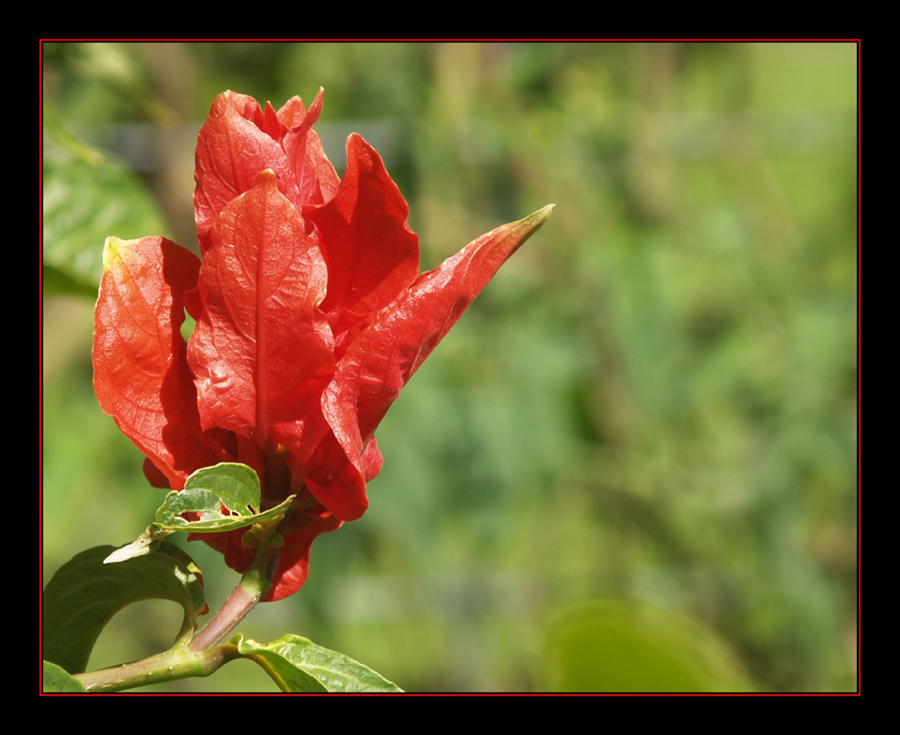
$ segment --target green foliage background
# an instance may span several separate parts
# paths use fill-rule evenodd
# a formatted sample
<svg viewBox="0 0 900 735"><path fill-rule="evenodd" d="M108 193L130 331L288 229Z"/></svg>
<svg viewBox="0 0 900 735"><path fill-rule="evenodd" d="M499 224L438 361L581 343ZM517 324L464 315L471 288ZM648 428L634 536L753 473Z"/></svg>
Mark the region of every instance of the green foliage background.
<svg viewBox="0 0 900 735"><path fill-rule="evenodd" d="M146 527L165 494L146 485L138 452L99 409L91 387L92 290L104 238L165 234L192 248L193 143L214 96L227 87L279 105L296 93L309 102L323 85L326 105L317 128L337 169L343 169L343 139L355 129L376 146L410 204L410 225L420 235L424 268L431 268L478 235L555 201L553 218L506 266L414 378L377 432L385 469L370 486L371 509L364 518L315 541L309 582L294 599L257 608L240 631L262 642L293 632L359 660L410 691L592 689L590 676L563 685L549 673L563 648L583 650L567 621L597 610L633 623L632 603L656 610L653 626L682 645L658 619L683 620L709 638L738 679L761 691L853 691L857 683L857 45L848 43L628 44L54 43L43 46L45 98L45 296L43 304L43 530L45 579L74 554L90 546L131 542ZM90 667L109 665L168 648L182 616L177 605L147 602L123 612L102 635ZM263 673L241 663L211 677L166 686L179 691L274 690ZM184 545L203 570L211 607L218 607L238 579L216 553L197 543ZM610 671L632 654L610 643L601 668ZM616 627L594 618L591 641Z"/></svg>

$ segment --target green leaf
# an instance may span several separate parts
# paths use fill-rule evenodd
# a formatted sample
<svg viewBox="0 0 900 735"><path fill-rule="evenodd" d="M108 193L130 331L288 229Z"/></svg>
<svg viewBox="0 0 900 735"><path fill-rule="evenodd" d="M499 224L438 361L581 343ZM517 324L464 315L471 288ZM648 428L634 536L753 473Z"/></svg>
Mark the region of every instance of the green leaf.
<svg viewBox="0 0 900 735"><path fill-rule="evenodd" d="M218 532L229 531L255 524L273 524L278 522L289 509L294 496L288 498L277 506L259 514L261 492L258 476L250 467L237 463L221 463L215 466L198 470L189 477L182 492L169 492L162 507L157 511L156 525L163 529L196 532ZM182 517L182 513L197 513L200 519L189 521ZM223 512L223 506L230 515Z"/></svg>
<svg viewBox="0 0 900 735"><path fill-rule="evenodd" d="M362 664L342 654L323 648L300 636L288 635L266 645L239 636L236 642L239 653L249 657L262 666L284 692L398 693L403 691L376 672Z"/></svg>
<svg viewBox="0 0 900 735"><path fill-rule="evenodd" d="M231 531L253 525L273 527L288 513L295 496L291 495L278 505L261 513L256 512L261 502L261 491L258 476L252 468L238 463L221 463L215 466L200 469L189 477L183 490L170 492L157 512L155 521L132 543L117 549L104 560L106 564L117 563L146 555L157 548L162 539L176 531L196 533L218 533ZM182 517L186 512L199 517L193 520Z"/></svg>
<svg viewBox="0 0 900 735"><path fill-rule="evenodd" d="M108 235L132 240L147 235L164 235L169 230L152 194L134 173L108 155L102 155L83 146L81 150L68 143L65 150L48 138L45 147L43 165L43 238L44 290L48 292L76 294L95 298L102 274L103 245Z"/></svg>
<svg viewBox="0 0 900 735"><path fill-rule="evenodd" d="M62 668L45 660L43 663L43 691L46 693L72 693L77 692L84 693L85 689L82 684Z"/></svg>
<svg viewBox="0 0 900 735"><path fill-rule="evenodd" d="M114 614L130 603L149 598L170 599L184 607L184 621L179 637L192 632L197 617L205 607L200 571L184 551L170 543L163 542L158 550L124 564L103 564L104 560L114 549L110 546L98 546L80 553L60 568L46 586L43 596L43 657L73 674L84 672L94 645L104 627Z"/></svg>

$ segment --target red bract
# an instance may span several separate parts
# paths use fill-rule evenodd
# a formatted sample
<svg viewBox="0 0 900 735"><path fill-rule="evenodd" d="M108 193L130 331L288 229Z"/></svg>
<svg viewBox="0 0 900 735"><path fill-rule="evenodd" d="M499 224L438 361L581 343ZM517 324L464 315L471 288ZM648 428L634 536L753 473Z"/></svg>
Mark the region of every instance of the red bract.
<svg viewBox="0 0 900 735"><path fill-rule="evenodd" d="M149 237L127 242L110 237L104 252L104 273L95 312L94 384L101 406L146 456L145 473L154 485L180 490L192 471L224 461L243 462L259 473L265 506L296 493L299 506L283 529L284 541L268 601L295 593L306 579L310 544L317 535L360 517L367 508L366 482L378 474L382 459L374 438L375 429L408 380L503 263L542 224L552 207L483 235L433 271L419 275L418 240L407 224L408 207L377 153L356 133L347 140L347 168L339 179L312 128L321 110L321 91L308 111L297 96L276 112L268 102L263 111L252 98L229 91L217 96L197 141L194 203L202 259L163 237ZM242 531L203 537L239 572L248 568L255 552L241 545ZM196 322L188 342L180 335L185 309Z"/></svg>

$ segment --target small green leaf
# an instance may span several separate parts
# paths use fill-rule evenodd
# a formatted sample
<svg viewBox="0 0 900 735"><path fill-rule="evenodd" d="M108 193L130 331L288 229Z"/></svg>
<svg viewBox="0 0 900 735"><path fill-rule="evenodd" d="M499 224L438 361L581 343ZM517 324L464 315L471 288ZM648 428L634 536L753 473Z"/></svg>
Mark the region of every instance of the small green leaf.
<svg viewBox="0 0 900 735"><path fill-rule="evenodd" d="M114 548L110 546L95 547L80 553L60 568L46 586L43 595L43 654L45 659L74 674L85 671L92 648L104 627L114 614L130 603L149 598L171 599L183 606L185 615L179 638L192 631L197 617L206 606L199 570L183 550L164 541L158 550L123 564L103 564Z"/></svg>
<svg viewBox="0 0 900 735"><path fill-rule="evenodd" d="M259 478L254 470L246 465L235 463L221 463L212 467L201 468L189 476L182 491L169 493L157 516L157 521L162 523L160 515L167 517L186 512L194 512L200 515L200 521L215 520L231 517L222 513L221 506L231 513L246 516L255 514L261 502L261 494Z"/></svg>
<svg viewBox="0 0 900 735"><path fill-rule="evenodd" d="M189 494L212 494L230 511L237 514L252 514L258 512L261 500L260 482L257 473L250 467L237 463L221 463L212 467L202 468L194 473L187 479L184 490L180 495ZM218 506L209 501L213 506L214 512L218 512Z"/></svg>
<svg viewBox="0 0 900 735"><path fill-rule="evenodd" d="M215 466L201 469L190 475L182 492L172 492L167 495L163 505L157 512L155 525L163 529L194 532L218 532L229 531L255 524L275 524L288 512L294 496L288 498L277 506L260 513L261 493L259 479L254 470L245 465L237 463L221 463ZM187 520L181 516L185 513L195 513L200 517L196 520Z"/></svg>
<svg viewBox="0 0 900 735"><path fill-rule="evenodd" d="M155 521L132 543L114 550L104 561L105 565L117 563L146 555L156 549L165 537L177 531L196 533L218 533L231 531L253 525L272 528L289 512L295 495L291 495L278 505L261 513L257 512L261 503L261 491L258 476L252 468L238 463L221 463L215 466L200 469L189 477L183 490L170 492L157 512ZM184 513L197 517L193 520L183 517Z"/></svg>
<svg viewBox="0 0 900 735"><path fill-rule="evenodd" d="M86 691L82 684L62 668L54 664L47 661L43 661L43 691L46 693L71 693L78 692L83 693Z"/></svg>
<svg viewBox="0 0 900 735"><path fill-rule="evenodd" d="M239 652L257 662L273 679L284 692L398 693L403 691L376 672L362 664L342 654L323 648L300 636L288 635L266 645L239 636L236 642Z"/></svg>

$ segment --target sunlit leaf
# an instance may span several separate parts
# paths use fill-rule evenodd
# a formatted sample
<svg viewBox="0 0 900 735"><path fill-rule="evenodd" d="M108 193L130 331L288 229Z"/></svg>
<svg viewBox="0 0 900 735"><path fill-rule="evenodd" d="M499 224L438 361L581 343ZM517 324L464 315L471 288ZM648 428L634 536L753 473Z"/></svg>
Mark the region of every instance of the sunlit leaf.
<svg viewBox="0 0 900 735"><path fill-rule="evenodd" d="M261 493L258 476L250 467L237 463L221 463L198 471L188 478L183 491L169 493L162 506L157 512L156 525L164 529L197 532L217 532L235 530L252 524L277 522L288 510L294 496L290 496L280 504L260 513ZM183 512L197 514L197 520L188 520L182 517Z"/></svg>
<svg viewBox="0 0 900 735"><path fill-rule="evenodd" d="M239 652L253 659L263 667L284 692L398 693L402 690L370 668L340 653L323 648L300 636L288 635L265 645L240 637L237 642Z"/></svg>

